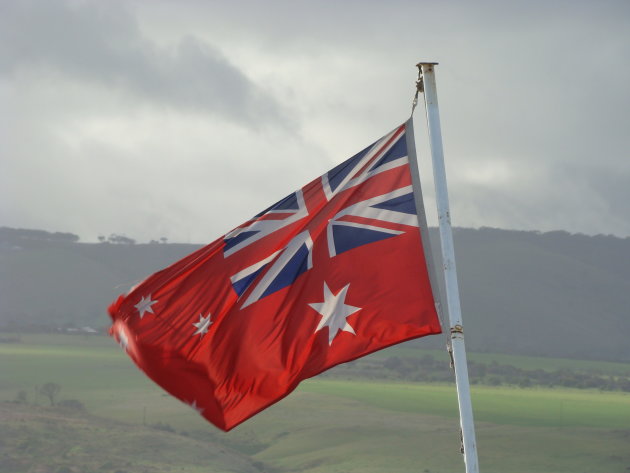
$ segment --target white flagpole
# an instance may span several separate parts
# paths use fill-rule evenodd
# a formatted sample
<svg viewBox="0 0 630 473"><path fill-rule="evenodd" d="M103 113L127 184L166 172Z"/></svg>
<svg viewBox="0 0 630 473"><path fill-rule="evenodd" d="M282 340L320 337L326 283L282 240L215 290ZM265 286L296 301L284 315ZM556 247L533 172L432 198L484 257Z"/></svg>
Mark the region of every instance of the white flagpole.
<svg viewBox="0 0 630 473"><path fill-rule="evenodd" d="M451 345L457 390L466 473L479 473L473 416L464 340L463 328L455 261L443 151L434 67L437 63L422 63L418 64L422 74L423 88L430 145L433 165L436 199L438 214L446 297L446 310L449 317Z"/></svg>

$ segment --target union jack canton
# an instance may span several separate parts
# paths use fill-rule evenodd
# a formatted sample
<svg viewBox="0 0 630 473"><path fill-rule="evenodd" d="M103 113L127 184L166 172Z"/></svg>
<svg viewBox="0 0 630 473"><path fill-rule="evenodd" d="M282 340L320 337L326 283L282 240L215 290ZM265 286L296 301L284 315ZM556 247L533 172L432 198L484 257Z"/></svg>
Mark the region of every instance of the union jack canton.
<svg viewBox="0 0 630 473"><path fill-rule="evenodd" d="M241 307L245 307L292 284L301 275L314 267L314 246L321 245L326 248L327 258L334 258L340 254L358 247L405 233L405 226L419 227L410 176L404 124L327 173L263 211L225 236L223 252L225 258L242 254L245 267L230 277L235 292L243 299ZM278 239L266 241L267 237L291 226L295 228L289 238L284 234L280 239L289 241L280 249L273 245Z"/></svg>

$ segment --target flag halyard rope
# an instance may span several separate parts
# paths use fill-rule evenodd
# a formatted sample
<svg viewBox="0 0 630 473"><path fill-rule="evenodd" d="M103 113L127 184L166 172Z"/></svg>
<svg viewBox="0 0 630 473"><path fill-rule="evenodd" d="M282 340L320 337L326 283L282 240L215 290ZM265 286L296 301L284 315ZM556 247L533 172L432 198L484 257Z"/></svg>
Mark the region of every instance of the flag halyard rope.
<svg viewBox="0 0 630 473"><path fill-rule="evenodd" d="M424 92L424 85L421 65L418 63L418 77L415 84L416 88L415 94L412 103L412 107L411 114L412 116L417 105L418 101L419 94Z"/></svg>

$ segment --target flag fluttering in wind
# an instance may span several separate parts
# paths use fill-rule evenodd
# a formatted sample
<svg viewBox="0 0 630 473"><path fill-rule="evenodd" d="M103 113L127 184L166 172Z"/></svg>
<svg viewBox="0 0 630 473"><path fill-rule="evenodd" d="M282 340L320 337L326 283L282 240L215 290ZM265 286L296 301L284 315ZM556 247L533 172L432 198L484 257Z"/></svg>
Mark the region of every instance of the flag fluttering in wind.
<svg viewBox="0 0 630 473"><path fill-rule="evenodd" d="M111 332L139 367L162 388L192 407L218 427L227 431L289 394L302 381L336 365L407 340L441 332L427 266L421 233L426 229L419 186L414 184L410 169L408 121L373 144L212 243L150 277L117 300L109 309L113 322Z"/></svg>

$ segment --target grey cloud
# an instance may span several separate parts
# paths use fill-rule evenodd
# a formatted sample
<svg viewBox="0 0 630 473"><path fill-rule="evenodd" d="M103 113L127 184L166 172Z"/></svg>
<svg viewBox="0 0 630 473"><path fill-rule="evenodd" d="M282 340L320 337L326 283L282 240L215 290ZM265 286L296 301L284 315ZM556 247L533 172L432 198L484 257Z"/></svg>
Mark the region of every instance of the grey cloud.
<svg viewBox="0 0 630 473"><path fill-rule="evenodd" d="M59 1L27 2L3 2L0 8L0 73L16 80L25 74L30 78L43 77L52 72L68 78L101 86L158 104L193 111L214 113L231 120L246 123L254 127L260 122L259 117L264 113L265 123L288 124L287 112L268 94L251 81L216 48L191 35L170 46L163 46L144 36L133 15L120 4L109 2L80 3Z"/></svg>
<svg viewBox="0 0 630 473"><path fill-rule="evenodd" d="M620 236L630 235L630 223L626 217L629 213L627 197L630 184L629 170L600 168L594 164L589 166L578 165L568 166L553 162L546 168L523 170L517 181L509 180L488 185L460 180L452 188L452 213L454 223L459 226L478 226L481 221L484 226L507 227L514 229L550 231L560 229L567 229L573 232L589 234L614 234Z"/></svg>
<svg viewBox="0 0 630 473"><path fill-rule="evenodd" d="M555 166L549 171L550 179L560 190L569 189L573 190L573 198L571 202L574 214L583 218L585 223L590 222L590 233L613 233L617 235L630 235L630 205L628 199L628 189L630 189L630 169L620 166L614 167L599 166L596 158L590 163L569 168Z"/></svg>
<svg viewBox="0 0 630 473"><path fill-rule="evenodd" d="M1 177L15 184L3 186L3 202L22 194L23 208L1 217L5 225L42 227L86 234L99 225L113 232L115 224L135 238L155 238L157 232L144 223L135 225L139 213L162 219L170 239L184 238L181 228L206 222L212 208L224 223L230 212L215 203L231 192L243 210L229 222L235 224L283 195L277 188L293 178L290 190L325 170L323 161L340 160L389 129L409 109L417 59L439 60L438 86L454 223L458 225L600 233L630 234L630 216L627 117L628 108L630 3L621 0L508 2L497 0L438 2L400 0L392 3L352 0L340 3L276 1L262 2L130 0L122 4L98 1L66 3L46 0L37 3L0 1L0 92L8 103L0 120L6 119L9 139L0 141ZM35 165L57 167L59 183L42 182L67 207L69 189L85 192L76 182L97 175L100 192L92 195L98 214L91 218L54 214L47 202L28 202L33 193L20 191L18 183L31 182L30 171ZM420 159L429 157L421 111L416 112ZM288 113L275 100L287 105L305 124L298 129L286 126ZM176 172L194 165L196 184ZM251 132L255 123L271 123L264 133ZM198 242L216 230L206 223L204 229ZM248 70L235 68L236 59L247 62ZM211 182L198 177L204 172L213 177ZM139 106L140 101L166 108ZM144 177L149 162L153 174ZM82 175L72 166L84 165ZM104 146L101 153L90 144ZM429 184L424 193L431 200Z"/></svg>

